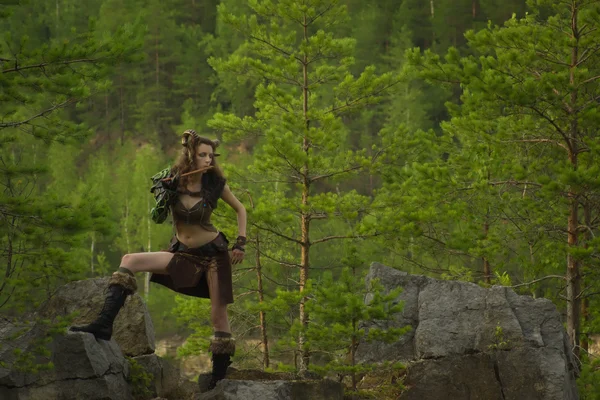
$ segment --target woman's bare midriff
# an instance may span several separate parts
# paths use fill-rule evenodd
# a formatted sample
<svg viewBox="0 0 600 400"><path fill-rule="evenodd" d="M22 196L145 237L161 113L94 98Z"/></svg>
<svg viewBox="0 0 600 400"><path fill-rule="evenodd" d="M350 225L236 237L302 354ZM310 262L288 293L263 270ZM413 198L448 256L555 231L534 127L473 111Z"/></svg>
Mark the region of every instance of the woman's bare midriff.
<svg viewBox="0 0 600 400"><path fill-rule="evenodd" d="M207 230L198 225L189 225L182 222L176 222L176 235L178 240L186 246L191 248L195 247L199 247L212 241L218 236L218 232L207 231Z"/></svg>

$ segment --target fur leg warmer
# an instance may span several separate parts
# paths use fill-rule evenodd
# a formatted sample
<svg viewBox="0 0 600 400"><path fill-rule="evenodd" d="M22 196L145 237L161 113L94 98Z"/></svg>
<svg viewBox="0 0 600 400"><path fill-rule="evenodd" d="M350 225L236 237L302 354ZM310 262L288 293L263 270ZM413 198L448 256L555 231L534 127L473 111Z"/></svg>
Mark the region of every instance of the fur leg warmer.
<svg viewBox="0 0 600 400"><path fill-rule="evenodd" d="M117 271L112 274L108 284L109 286L116 285L123 287L129 294L134 294L137 290L137 281L132 275L118 271Z"/></svg>
<svg viewBox="0 0 600 400"><path fill-rule="evenodd" d="M235 340L231 337L220 337L212 336L210 344L208 350L210 352L214 355L224 354L228 355L233 356L235 352Z"/></svg>

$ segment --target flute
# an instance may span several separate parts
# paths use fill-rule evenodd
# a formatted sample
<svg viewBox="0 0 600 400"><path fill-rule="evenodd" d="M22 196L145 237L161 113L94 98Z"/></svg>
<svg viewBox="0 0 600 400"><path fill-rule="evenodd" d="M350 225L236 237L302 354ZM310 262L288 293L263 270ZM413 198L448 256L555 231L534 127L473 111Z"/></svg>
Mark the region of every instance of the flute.
<svg viewBox="0 0 600 400"><path fill-rule="evenodd" d="M196 170L185 173L179 176L180 177L181 177L197 173L207 171L213 168L213 166L209 166L207 167L201 168ZM165 178L160 181L169 181L175 178L176 177L168 177L170 178Z"/></svg>

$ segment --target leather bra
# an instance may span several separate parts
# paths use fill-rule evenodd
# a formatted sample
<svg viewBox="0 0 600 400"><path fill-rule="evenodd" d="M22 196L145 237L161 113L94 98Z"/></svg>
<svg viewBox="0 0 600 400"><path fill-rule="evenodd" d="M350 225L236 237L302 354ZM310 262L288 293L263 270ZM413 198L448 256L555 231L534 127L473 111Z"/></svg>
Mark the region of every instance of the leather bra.
<svg viewBox="0 0 600 400"><path fill-rule="evenodd" d="M175 223L181 222L185 224L198 225L210 232L218 232L217 228L211 223L211 216L214 209L209 202L204 199L204 197L200 197L198 202L188 209L182 202L178 195L177 199L172 207L173 218Z"/></svg>

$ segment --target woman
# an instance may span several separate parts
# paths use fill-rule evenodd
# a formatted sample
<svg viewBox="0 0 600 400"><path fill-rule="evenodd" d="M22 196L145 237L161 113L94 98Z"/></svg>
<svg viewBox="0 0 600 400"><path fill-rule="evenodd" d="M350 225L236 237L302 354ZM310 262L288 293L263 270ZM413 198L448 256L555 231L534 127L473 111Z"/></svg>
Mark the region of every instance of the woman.
<svg viewBox="0 0 600 400"><path fill-rule="evenodd" d="M219 143L199 136L194 130L186 130L182 139L183 151L178 161L171 169L158 174L152 179L156 182L152 189L158 204L153 211L152 216L156 223L162 223L171 210L176 234L172 241L168 251L127 254L123 256L120 267L111 277L104 305L97 319L88 325L71 327L71 331L92 333L98 339L111 340L113 322L128 295L133 294L137 288L134 273L139 272L152 272L151 281L161 284L183 294L211 299L211 320L214 331L209 348L213 362L212 377L209 388L213 388L219 380L224 378L235 348L227 316L227 305L233 302L232 275L231 264L238 264L243 260L246 240L246 209L232 193L215 161L215 150ZM238 231L239 235L229 255L227 238L212 225L210 217L220 198L237 212Z"/></svg>

